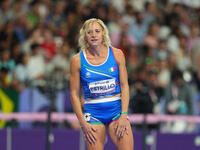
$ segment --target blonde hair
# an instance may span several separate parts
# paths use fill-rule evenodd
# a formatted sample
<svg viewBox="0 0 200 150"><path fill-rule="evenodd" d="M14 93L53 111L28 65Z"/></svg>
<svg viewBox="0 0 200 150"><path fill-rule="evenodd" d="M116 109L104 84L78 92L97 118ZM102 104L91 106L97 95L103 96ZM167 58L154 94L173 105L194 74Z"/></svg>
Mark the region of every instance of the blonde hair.
<svg viewBox="0 0 200 150"><path fill-rule="evenodd" d="M95 22L100 23L98 24L102 27L103 33L103 44L108 47L109 46L111 45L109 34L108 30L106 26L102 20L96 18L92 18L87 20L86 20L83 25L81 29L80 30L79 43L79 47L80 45L81 50L85 51L89 46L87 41L85 40L86 32L87 29L90 23L94 23Z"/></svg>

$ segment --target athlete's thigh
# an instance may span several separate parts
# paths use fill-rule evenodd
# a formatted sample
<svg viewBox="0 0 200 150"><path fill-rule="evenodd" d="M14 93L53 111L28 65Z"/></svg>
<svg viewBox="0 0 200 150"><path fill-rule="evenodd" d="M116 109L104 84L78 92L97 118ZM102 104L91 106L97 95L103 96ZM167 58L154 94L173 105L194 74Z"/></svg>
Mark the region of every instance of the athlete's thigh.
<svg viewBox="0 0 200 150"><path fill-rule="evenodd" d="M94 131L94 135L96 139L97 140L93 143L88 143L90 142L86 140L87 145L87 149L90 150L103 150L104 145L105 141L106 133L106 129L105 125L101 124L97 125L91 125L95 127L93 128L98 130L95 132Z"/></svg>
<svg viewBox="0 0 200 150"><path fill-rule="evenodd" d="M130 124L130 122L127 129L128 133L129 134L125 133L124 132L124 136L120 138L118 138L114 129L115 125L115 122L112 122L109 126L108 128L109 134L112 140L116 146L117 146L118 150L133 150L133 137L132 130Z"/></svg>

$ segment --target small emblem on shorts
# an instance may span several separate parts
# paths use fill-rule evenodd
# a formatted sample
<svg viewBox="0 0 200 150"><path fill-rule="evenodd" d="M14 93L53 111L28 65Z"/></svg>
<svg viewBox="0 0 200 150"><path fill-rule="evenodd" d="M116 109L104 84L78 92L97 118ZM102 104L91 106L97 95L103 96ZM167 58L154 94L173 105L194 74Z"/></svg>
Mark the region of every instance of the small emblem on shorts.
<svg viewBox="0 0 200 150"><path fill-rule="evenodd" d="M86 78L88 78L92 75L91 74L90 72L86 72Z"/></svg>
<svg viewBox="0 0 200 150"><path fill-rule="evenodd" d="M90 121L90 117L92 115L90 113L86 113L85 112L84 117L86 121Z"/></svg>

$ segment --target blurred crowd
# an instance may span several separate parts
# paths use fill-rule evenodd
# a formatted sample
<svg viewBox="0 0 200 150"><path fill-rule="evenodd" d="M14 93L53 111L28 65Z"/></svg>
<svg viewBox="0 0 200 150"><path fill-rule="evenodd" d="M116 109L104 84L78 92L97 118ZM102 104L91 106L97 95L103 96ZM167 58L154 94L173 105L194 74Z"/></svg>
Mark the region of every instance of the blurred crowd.
<svg viewBox="0 0 200 150"><path fill-rule="evenodd" d="M185 1L171 0L70 0L0 0L0 87L5 88L13 88L20 92L29 87L41 87L45 85L47 79L52 80L56 80L56 89L68 88L69 76L69 64L71 56L79 51L78 42L79 30L82 24L85 20L93 17L102 19L108 27L111 40L113 46L119 48L123 51L126 58L130 89L130 113L180 114L185 115L200 115L200 33L199 29L200 25L200 4L188 5Z"/></svg>

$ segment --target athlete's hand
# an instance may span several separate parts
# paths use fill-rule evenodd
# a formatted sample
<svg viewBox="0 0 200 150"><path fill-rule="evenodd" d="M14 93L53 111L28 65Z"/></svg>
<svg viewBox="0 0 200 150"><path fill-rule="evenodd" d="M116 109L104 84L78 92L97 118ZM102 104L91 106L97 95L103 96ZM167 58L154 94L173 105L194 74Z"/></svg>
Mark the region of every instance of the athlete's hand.
<svg viewBox="0 0 200 150"><path fill-rule="evenodd" d="M97 140L94 134L94 132L97 132L97 128L96 130L92 125L88 123L85 123L81 125L81 128L84 134L85 141L86 139L90 144L95 143L96 139Z"/></svg>
<svg viewBox="0 0 200 150"><path fill-rule="evenodd" d="M121 114L120 119L119 117L118 121L116 121L114 129L117 137L119 138L123 138L124 134L126 133L128 136L128 132L127 128L128 130L129 121L127 119L127 115L125 114Z"/></svg>

